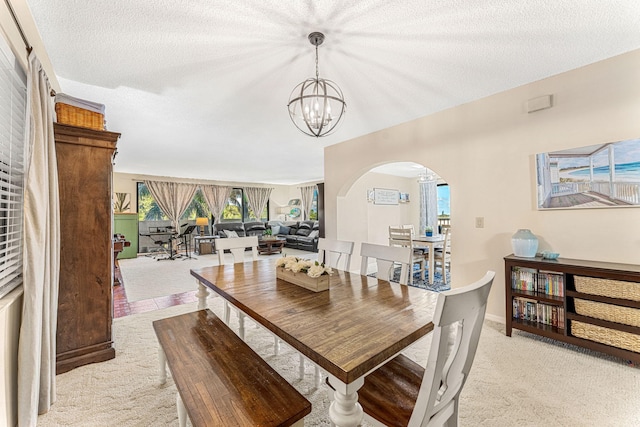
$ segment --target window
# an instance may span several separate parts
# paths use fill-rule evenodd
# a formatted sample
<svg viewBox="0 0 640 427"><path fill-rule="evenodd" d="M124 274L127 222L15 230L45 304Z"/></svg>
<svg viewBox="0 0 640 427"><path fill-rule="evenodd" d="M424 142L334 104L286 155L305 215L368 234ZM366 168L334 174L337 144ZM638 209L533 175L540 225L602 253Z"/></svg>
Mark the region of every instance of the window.
<svg viewBox="0 0 640 427"><path fill-rule="evenodd" d="M268 201L263 211L259 220L257 219L255 214L252 209L249 208L249 204L242 188L234 188L231 193L231 194L223 211L220 222L238 222L259 221L268 221L269 203Z"/></svg>
<svg viewBox="0 0 640 427"><path fill-rule="evenodd" d="M437 187L437 196L438 218L439 220L443 219L448 220L450 219L450 190L448 184L439 184Z"/></svg>
<svg viewBox="0 0 640 427"><path fill-rule="evenodd" d="M24 135L26 124L26 77L19 67L4 39L0 38L0 298L8 293L22 283L22 240L24 165Z"/></svg>
<svg viewBox="0 0 640 427"><path fill-rule="evenodd" d="M317 187L314 191L313 196L311 207L309 215L309 220L318 220L318 192Z"/></svg>
<svg viewBox="0 0 640 427"><path fill-rule="evenodd" d="M139 221L168 221L168 219L157 204L147 187L143 182L138 182L138 216ZM194 220L199 217L210 217L211 213L200 189L198 189L195 194L191 202L180 219L182 221Z"/></svg>

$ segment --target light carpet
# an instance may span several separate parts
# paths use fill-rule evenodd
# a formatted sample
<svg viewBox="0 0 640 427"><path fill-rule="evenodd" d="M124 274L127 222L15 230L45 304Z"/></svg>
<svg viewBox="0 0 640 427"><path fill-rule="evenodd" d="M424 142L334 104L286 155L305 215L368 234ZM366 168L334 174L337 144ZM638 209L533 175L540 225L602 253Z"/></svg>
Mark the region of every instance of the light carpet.
<svg viewBox="0 0 640 427"><path fill-rule="evenodd" d="M217 254L208 254L195 256L191 258L180 258L173 260L157 260L152 257L142 256L136 258L119 260L120 268L127 296L129 302L138 301L192 291L197 289L195 280L190 274L191 269L215 265L219 265ZM283 254L259 255L259 259L270 258L275 259L285 255L291 255L313 260L317 259L317 253L285 248ZM224 262L232 262L232 254L226 253ZM249 250L245 254L245 260L250 260L252 256Z"/></svg>
<svg viewBox="0 0 640 427"><path fill-rule="evenodd" d="M615 358L597 356L590 352L516 331L511 338L504 336L504 325L487 321L484 325L477 354L470 376L461 396L460 426L640 426L640 369ZM48 413L39 417L38 427L61 426L95 427L100 426L176 426L175 386L170 377L163 387L158 382L157 345L151 322L156 319L172 316L197 309L194 303L116 319L112 325L117 358L106 362L84 366L57 376L57 401ZM312 402L312 412L305 420L305 426L328 426L327 413L329 402L324 384L320 389L313 388L313 369L308 363L304 381L297 379L298 354L284 345L279 356L273 356L273 338L267 331L249 324L246 330L248 343ZM407 355L422 363L426 360L430 338L427 337L406 351ZM222 298L212 297L208 299L210 309L220 316L222 312ZM232 316L231 328L237 329L236 317Z"/></svg>

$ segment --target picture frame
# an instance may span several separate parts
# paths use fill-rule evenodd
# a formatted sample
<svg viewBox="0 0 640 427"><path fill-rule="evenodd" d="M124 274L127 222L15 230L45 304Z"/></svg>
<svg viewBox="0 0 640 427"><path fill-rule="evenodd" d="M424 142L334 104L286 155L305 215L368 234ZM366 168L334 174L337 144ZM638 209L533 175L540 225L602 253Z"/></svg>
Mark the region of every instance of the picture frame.
<svg viewBox="0 0 640 427"><path fill-rule="evenodd" d="M113 192L113 213L128 213L132 212L131 205L131 193Z"/></svg>
<svg viewBox="0 0 640 427"><path fill-rule="evenodd" d="M536 154L536 176L537 206L538 210L562 209L640 207L640 138L619 141Z"/></svg>
<svg viewBox="0 0 640 427"><path fill-rule="evenodd" d="M374 188L374 204L379 205L399 205L399 191L392 189Z"/></svg>

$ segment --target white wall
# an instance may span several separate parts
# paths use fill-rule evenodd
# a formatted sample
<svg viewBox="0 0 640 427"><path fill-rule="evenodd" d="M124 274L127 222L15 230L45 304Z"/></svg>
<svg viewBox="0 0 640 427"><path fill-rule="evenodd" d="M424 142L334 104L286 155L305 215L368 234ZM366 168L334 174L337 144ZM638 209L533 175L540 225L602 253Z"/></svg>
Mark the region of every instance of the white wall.
<svg viewBox="0 0 640 427"><path fill-rule="evenodd" d="M338 208L338 217L346 219L338 224L338 234L341 240L372 243L388 245L388 227L392 225L413 224L415 230L418 230L420 215L418 184L416 179L405 178L378 173L368 172L356 181ZM367 189L381 188L398 190L403 193L409 193L411 202L395 205L378 205L367 201ZM360 247L356 244L351 264L351 271L360 271Z"/></svg>
<svg viewBox="0 0 640 427"><path fill-rule="evenodd" d="M22 307L22 286L11 292L0 300L0 426L15 426L17 423L17 374L18 344Z"/></svg>
<svg viewBox="0 0 640 427"><path fill-rule="evenodd" d="M373 166L396 161L411 161L423 164L441 176L451 187L452 240L453 254L452 278L454 287L465 285L477 279L490 269L497 272L488 307L488 316L505 318L504 256L511 253L510 237L518 228L530 228L540 239L540 250L551 248L561 253L561 257L640 264L640 209L634 208L537 211L536 206L535 173L535 153L544 152L640 137L640 50L638 50L520 87L451 109L326 148L325 152L326 236L344 240L350 230L362 227L362 219L347 215L343 206L349 206L352 197L362 197L349 191L359 177ZM528 99L549 94L554 96L554 108L529 114L524 109ZM485 217L485 228L475 228L475 217ZM374 224L369 224L368 242L381 238L371 234Z"/></svg>

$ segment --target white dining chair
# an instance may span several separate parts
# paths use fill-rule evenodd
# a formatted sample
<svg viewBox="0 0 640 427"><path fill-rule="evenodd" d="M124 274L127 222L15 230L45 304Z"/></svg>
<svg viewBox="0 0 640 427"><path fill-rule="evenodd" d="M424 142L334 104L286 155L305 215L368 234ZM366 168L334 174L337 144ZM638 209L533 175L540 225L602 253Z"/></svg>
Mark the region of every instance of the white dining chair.
<svg viewBox="0 0 640 427"><path fill-rule="evenodd" d="M234 264L245 262L245 249L251 248L253 262L258 260L258 236L251 236L247 237L229 238L216 239L215 247L218 255L219 265L226 265L225 249L229 251ZM231 307L237 310L238 314L239 327L238 334L244 341L244 337L245 327L244 329L245 314L225 300L223 315L224 322L228 325L230 318L230 311Z"/></svg>
<svg viewBox="0 0 640 427"><path fill-rule="evenodd" d="M440 293L437 300L433 321L434 327L428 359L424 367L401 354L378 368L365 377L364 384L358 391L358 401L364 412L365 420L373 425L382 426L409 426L413 427L438 426L457 426L460 394L467 379L475 356L486 311L487 300L495 274L489 270L482 279L465 287ZM330 389L329 398L333 397Z"/></svg>
<svg viewBox="0 0 640 427"><path fill-rule="evenodd" d="M353 252L354 242L328 239L324 238L320 238L318 242L318 261L328 266L345 271L349 271L351 262L351 256ZM340 262L342 259L342 267L340 267Z"/></svg>
<svg viewBox="0 0 640 427"><path fill-rule="evenodd" d="M442 277L445 284L449 284L449 280L447 276L447 270L451 271L450 270L451 258L451 229L448 225L443 231L445 236L442 248L436 249L433 254L433 259L435 268L440 268L442 272Z"/></svg>
<svg viewBox="0 0 640 427"><path fill-rule="evenodd" d="M318 241L318 262L323 263L327 266L345 271L349 271L351 262L351 256L353 252L354 242L328 239L321 237ZM304 378L305 366L305 357L300 353L299 376L301 380ZM322 380L319 366L315 365L314 378L316 386L319 387ZM342 265L340 262L342 259Z"/></svg>
<svg viewBox="0 0 640 427"><path fill-rule="evenodd" d="M360 252L362 257L361 268L361 274L366 276L368 272L369 262L370 258L374 259L377 267L376 273L376 277L383 280L390 281L393 277L395 265L400 263L401 269L399 283L406 285L408 280L408 271L412 264L413 256L411 248L407 247L402 247L388 246L366 243L362 243Z"/></svg>
<svg viewBox="0 0 640 427"><path fill-rule="evenodd" d="M412 286L414 278L414 271L413 266L417 264L419 265L419 269L417 270L420 274L422 281L424 281L427 268L427 261L429 254L424 252L425 251L415 247L413 240L414 235L411 228L404 228L389 227L389 245L399 247L410 247L412 254L412 264L410 267L409 272L408 283Z"/></svg>

